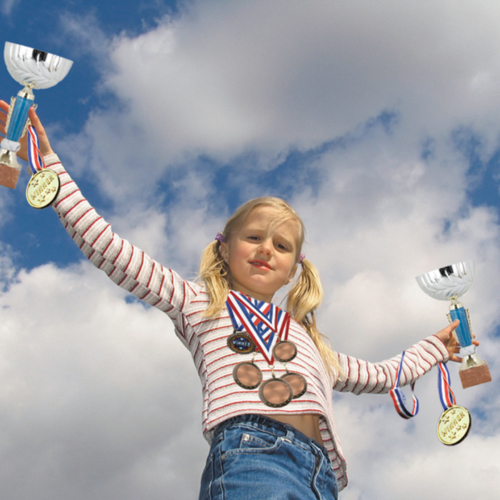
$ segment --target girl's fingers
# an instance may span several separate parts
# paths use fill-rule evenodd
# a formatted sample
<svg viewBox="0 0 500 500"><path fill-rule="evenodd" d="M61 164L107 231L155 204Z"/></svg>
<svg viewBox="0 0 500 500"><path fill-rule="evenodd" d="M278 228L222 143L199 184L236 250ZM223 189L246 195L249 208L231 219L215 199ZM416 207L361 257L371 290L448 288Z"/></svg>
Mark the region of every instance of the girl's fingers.
<svg viewBox="0 0 500 500"><path fill-rule="evenodd" d="M9 109L9 105L5 102L6 101L0 100L0 110L4 112L4 113L8 113Z"/></svg>
<svg viewBox="0 0 500 500"><path fill-rule="evenodd" d="M8 104L4 101L0 101L0 133L4 135L5 135L5 125L7 118L6 114L7 115L9 108Z"/></svg>
<svg viewBox="0 0 500 500"><path fill-rule="evenodd" d="M44 129L43 128L39 119L34 108L32 107L31 107L28 112L29 118L31 122L31 123L37 130L40 128Z"/></svg>

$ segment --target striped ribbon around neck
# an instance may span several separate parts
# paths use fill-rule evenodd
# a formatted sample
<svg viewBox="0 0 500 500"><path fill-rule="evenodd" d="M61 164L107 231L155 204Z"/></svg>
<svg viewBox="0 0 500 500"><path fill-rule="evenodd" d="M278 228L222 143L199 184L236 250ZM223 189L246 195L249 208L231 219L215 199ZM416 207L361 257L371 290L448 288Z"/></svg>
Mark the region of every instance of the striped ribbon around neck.
<svg viewBox="0 0 500 500"><path fill-rule="evenodd" d="M234 327L236 331L240 331L245 330L250 336L259 350L263 355L269 365L274 365L273 348L279 340L287 340L290 321L290 315L275 305L246 296L240 292L230 291L226 303L228 311Z"/></svg>

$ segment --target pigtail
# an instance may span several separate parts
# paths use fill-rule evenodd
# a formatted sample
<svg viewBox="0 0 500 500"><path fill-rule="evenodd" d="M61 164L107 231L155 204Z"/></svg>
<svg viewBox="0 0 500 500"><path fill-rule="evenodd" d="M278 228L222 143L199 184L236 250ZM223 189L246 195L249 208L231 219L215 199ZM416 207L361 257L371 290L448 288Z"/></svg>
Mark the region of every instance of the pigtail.
<svg viewBox="0 0 500 500"><path fill-rule="evenodd" d="M200 267L199 278L204 281L210 300L209 306L203 315L209 317L215 317L224 308L226 299L229 292L228 275L228 266L220 254L220 241L212 241L205 249L202 255Z"/></svg>
<svg viewBox="0 0 500 500"><path fill-rule="evenodd" d="M318 271L310 261L303 259L301 262L302 270L300 274L288 294L287 301L287 310L296 321L301 324L311 337L318 349L328 372L332 375L340 375L342 371L336 354L332 349L327 339L318 331L316 323L316 311L322 301L323 295L323 291Z"/></svg>
<svg viewBox="0 0 500 500"><path fill-rule="evenodd" d="M288 294L287 303L287 309L295 320L301 324L308 323L307 315L311 312L315 311L319 306L323 298L323 290L318 272L314 265L304 258L301 262L302 270Z"/></svg>

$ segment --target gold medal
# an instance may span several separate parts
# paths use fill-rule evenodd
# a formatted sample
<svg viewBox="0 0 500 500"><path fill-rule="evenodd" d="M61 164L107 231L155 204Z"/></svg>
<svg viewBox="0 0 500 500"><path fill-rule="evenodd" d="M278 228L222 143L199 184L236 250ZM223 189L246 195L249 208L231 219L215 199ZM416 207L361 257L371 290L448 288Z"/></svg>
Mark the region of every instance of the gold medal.
<svg viewBox="0 0 500 500"><path fill-rule="evenodd" d="M27 201L33 208L42 209L50 206L57 196L60 189L60 183L59 176L51 170L43 169L34 174L29 181L26 192Z"/></svg>
<svg viewBox="0 0 500 500"><path fill-rule="evenodd" d="M451 446L458 444L465 439L468 434L471 427L471 417L467 409L463 407L454 405L444 411L439 421L437 431L438 436L441 442L446 445Z"/></svg>

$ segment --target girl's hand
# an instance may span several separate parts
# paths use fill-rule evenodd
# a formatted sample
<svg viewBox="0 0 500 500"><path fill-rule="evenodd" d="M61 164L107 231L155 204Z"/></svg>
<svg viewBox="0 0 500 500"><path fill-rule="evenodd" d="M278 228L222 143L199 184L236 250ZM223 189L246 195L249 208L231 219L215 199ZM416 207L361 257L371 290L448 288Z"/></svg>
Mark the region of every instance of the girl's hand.
<svg viewBox="0 0 500 500"><path fill-rule="evenodd" d="M53 153L51 146L44 128L33 107L31 107L28 114L32 124L36 129L39 139L39 146L42 157ZM4 137L6 134L5 127L9 106L5 101L0 100L0 132ZM27 133L20 140L21 147L17 154L20 158L28 162L27 144Z"/></svg>
<svg viewBox="0 0 500 500"><path fill-rule="evenodd" d="M462 358L461 358L456 355L460 350L460 346L453 332L459 325L459 320L455 320L455 321L439 332L435 334L445 345L449 353L449 360L457 362L462 362ZM473 345L479 345L479 342L473 341ZM475 338L475 335L472 336Z"/></svg>

